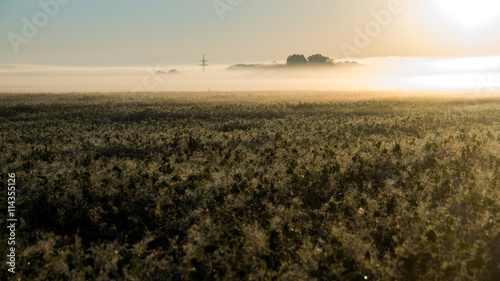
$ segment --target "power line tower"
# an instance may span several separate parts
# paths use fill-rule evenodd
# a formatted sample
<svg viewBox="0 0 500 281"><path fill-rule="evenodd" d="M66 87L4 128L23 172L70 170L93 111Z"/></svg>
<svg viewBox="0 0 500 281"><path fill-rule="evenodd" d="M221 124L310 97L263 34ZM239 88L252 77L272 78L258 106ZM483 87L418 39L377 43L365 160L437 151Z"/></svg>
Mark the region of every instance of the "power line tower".
<svg viewBox="0 0 500 281"><path fill-rule="evenodd" d="M199 65L203 67L203 71L205 72L205 67L208 66L207 62L209 62L205 59L205 55L203 55L203 59L200 61L203 62Z"/></svg>

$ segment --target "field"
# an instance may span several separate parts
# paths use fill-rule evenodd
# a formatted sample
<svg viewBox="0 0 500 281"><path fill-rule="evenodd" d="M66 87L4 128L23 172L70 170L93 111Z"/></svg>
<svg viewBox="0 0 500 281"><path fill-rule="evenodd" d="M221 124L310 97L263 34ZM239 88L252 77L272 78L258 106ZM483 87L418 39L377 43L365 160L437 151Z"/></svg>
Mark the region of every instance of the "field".
<svg viewBox="0 0 500 281"><path fill-rule="evenodd" d="M17 173L16 206L20 223L16 231L16 279L25 280L497 280L500 271L500 99L401 97L394 93L383 99L375 94L334 93L253 93L62 94L0 94L0 161L3 195L7 189L7 173ZM1 232L2 280L13 277L6 269L7 233ZM0 205L4 211L8 208L5 194ZM2 211L0 219L6 226L6 212Z"/></svg>

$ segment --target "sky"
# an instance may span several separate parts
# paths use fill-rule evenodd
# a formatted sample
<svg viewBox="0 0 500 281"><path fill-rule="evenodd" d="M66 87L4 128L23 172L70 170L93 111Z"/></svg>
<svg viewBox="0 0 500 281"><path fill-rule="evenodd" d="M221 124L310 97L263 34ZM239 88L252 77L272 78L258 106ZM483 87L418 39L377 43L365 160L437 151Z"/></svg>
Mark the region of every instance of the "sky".
<svg viewBox="0 0 500 281"><path fill-rule="evenodd" d="M388 65L399 65L393 58L399 58L410 66L421 60L407 58L434 58L438 61L447 61L452 71L459 62L471 64L471 69L463 72L496 70L500 62L497 56L500 52L500 3L494 0L240 0L31 0L24 1L2 0L0 4L0 70L0 79L4 90L14 89L22 80L20 72L5 72L14 67L25 69L29 66L38 66L28 71L41 79L39 74L62 73L39 66L80 67L92 68L140 67L143 75L148 67L183 68L187 70L198 65L204 54L212 67L241 63L284 62L290 54L323 54L338 61L353 60L381 64L379 58L386 58ZM423 71L435 62L424 60L424 64L415 68ZM483 69L476 69L485 59L491 62ZM477 60L457 60L453 62L445 58L472 58Z"/></svg>
<svg viewBox="0 0 500 281"><path fill-rule="evenodd" d="M319 53L338 59L345 59L345 53L340 46L344 43L354 46L357 27L363 30L374 18L373 14L387 9L391 0L210 0L78 0L48 0L33 1L1 0L0 8L0 64L38 64L80 66L142 66L156 64L195 64L204 53L213 64L225 64L276 61L285 60L288 55L296 53L312 54ZM455 6L457 1L445 0L400 0L402 12L391 15L391 21L370 39L370 44L348 58L388 56L479 56L497 54L500 49L500 37L496 36L500 28L500 20L494 20L487 25L467 30L446 11L449 7L441 7L432 2L448 2ZM500 19L500 7L492 0L469 0L476 5L485 7L475 13L496 12L490 17ZM22 30L26 23L23 18L39 29L33 38L24 37ZM45 21L39 12L48 14L42 5L55 12ZM27 43L9 38L9 34L15 34L26 38ZM458 9L457 17L463 16Z"/></svg>

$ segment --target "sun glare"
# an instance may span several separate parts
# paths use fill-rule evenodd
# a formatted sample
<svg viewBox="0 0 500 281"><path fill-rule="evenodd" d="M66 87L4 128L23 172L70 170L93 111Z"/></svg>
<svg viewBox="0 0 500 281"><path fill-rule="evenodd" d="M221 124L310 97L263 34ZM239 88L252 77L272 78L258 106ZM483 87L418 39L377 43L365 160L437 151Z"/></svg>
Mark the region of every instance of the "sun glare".
<svg viewBox="0 0 500 281"><path fill-rule="evenodd" d="M435 5L440 12L449 20L459 25L464 29L468 31L476 30L480 28L484 28L496 22L500 19L500 1L496 0L434 0L430 2Z"/></svg>

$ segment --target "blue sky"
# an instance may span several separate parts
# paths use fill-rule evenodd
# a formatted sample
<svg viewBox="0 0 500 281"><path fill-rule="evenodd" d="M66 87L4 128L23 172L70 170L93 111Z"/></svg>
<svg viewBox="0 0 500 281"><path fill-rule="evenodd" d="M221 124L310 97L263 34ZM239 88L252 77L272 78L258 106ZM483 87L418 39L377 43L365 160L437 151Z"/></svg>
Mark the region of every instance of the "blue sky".
<svg viewBox="0 0 500 281"><path fill-rule="evenodd" d="M217 2L230 5L228 0L71 0L66 4L59 4L59 11L39 28L35 36L26 43L17 44L17 54L12 46L10 34L22 36L23 18L33 23L33 17L44 10L37 1L1 0L0 5L0 64L34 64L80 66L126 66L195 64L204 53L212 64L224 64L262 62L276 60L285 60L288 55L295 53L313 54L320 53L336 58L342 58L343 54L339 46L343 41L351 45L356 34L355 27L363 28L373 18L372 13L385 9L389 0L306 0L242 0L220 16L213 4ZM454 32L459 28L448 21L441 20L441 14L429 4L416 4L406 0L401 0L405 12L393 16L391 23L372 38L369 45L361 50L357 57L396 56L468 56L493 54L500 48L500 40L493 41L492 31L497 31L500 24L497 22L475 33L483 33L487 35L472 40L463 32ZM40 0L44 3L53 2L58 0ZM430 2L423 0L418 3Z"/></svg>

